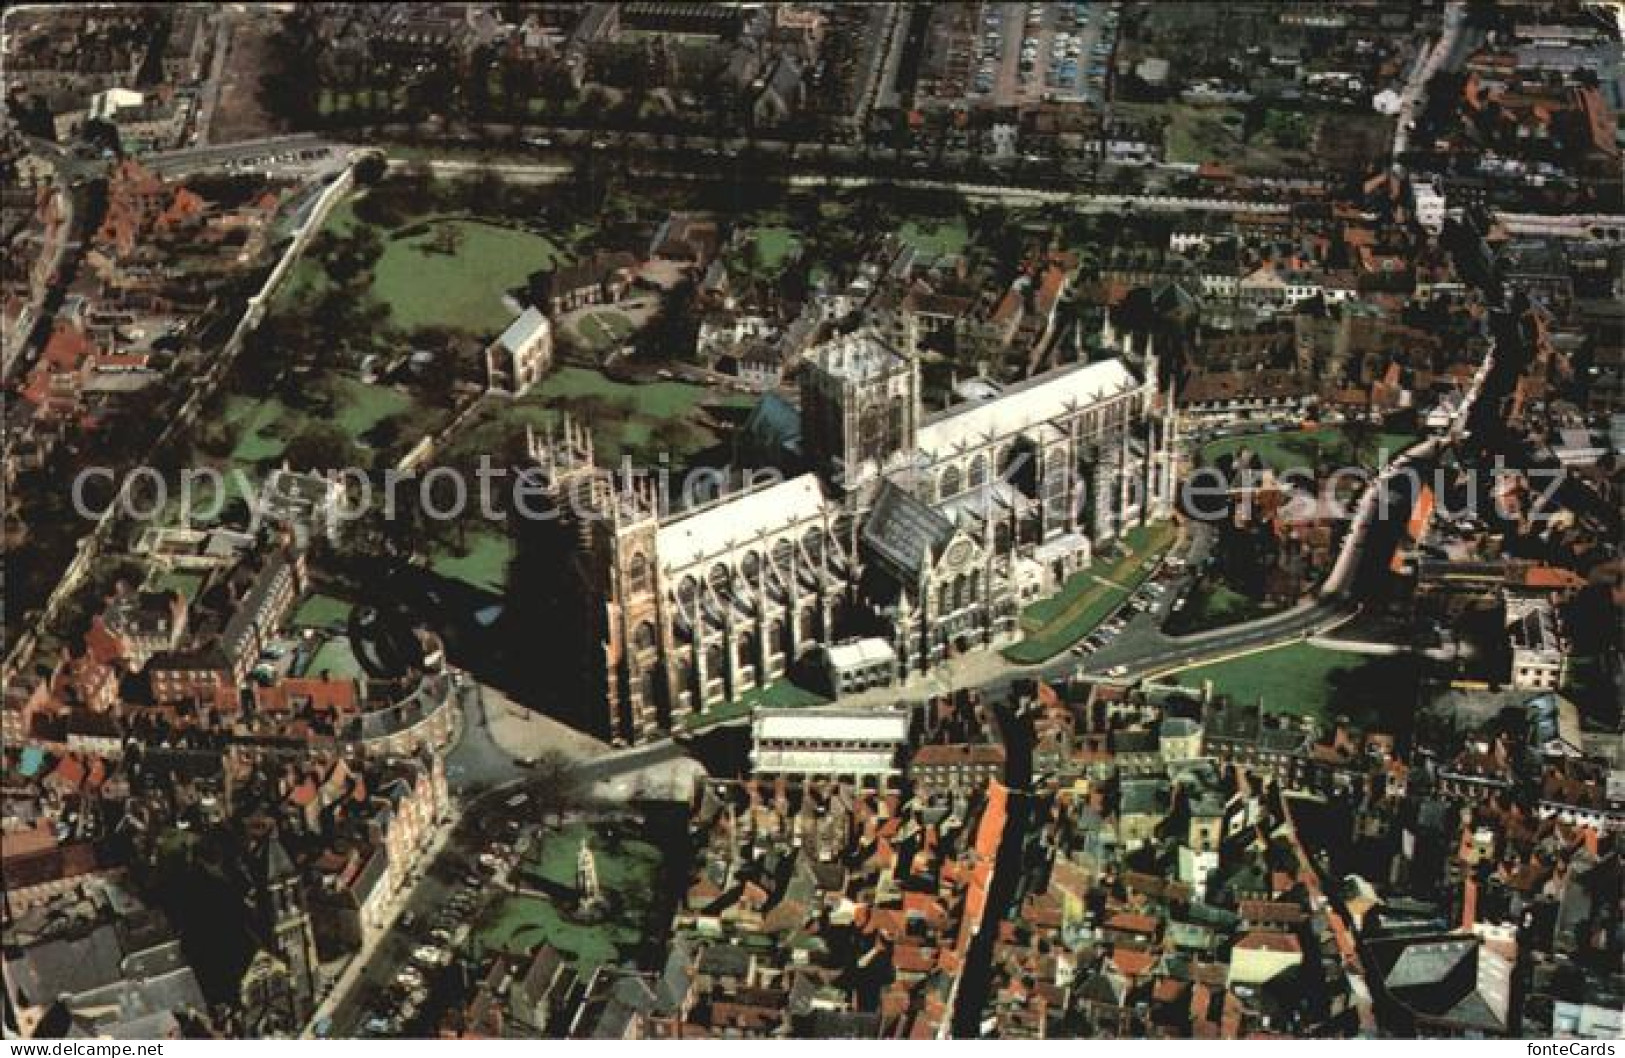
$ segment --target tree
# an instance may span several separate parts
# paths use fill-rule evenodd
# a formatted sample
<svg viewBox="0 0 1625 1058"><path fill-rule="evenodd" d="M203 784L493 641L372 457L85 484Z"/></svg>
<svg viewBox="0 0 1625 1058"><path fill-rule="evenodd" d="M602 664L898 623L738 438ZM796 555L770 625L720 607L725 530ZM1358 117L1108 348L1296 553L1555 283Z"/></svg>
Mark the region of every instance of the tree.
<svg viewBox="0 0 1625 1058"><path fill-rule="evenodd" d="M362 186L373 186L381 181L387 170L387 162L383 152L369 151L356 161L353 170L355 182Z"/></svg>
<svg viewBox="0 0 1625 1058"><path fill-rule="evenodd" d="M585 799L586 785L570 759L557 749L548 749L535 759L532 776L528 786L544 819L559 824L564 816L580 807Z"/></svg>
<svg viewBox="0 0 1625 1058"><path fill-rule="evenodd" d="M316 5L300 4L287 14L278 30L269 40L269 62L259 84L259 101L265 109L293 128L309 127L318 116L318 101L321 84L320 56L322 47L320 36L321 15Z"/></svg>
<svg viewBox="0 0 1625 1058"><path fill-rule="evenodd" d="M338 427L327 423L317 423L304 428L289 441L283 456L294 470L326 470L359 466L362 454L348 434Z"/></svg>
<svg viewBox="0 0 1625 1058"><path fill-rule="evenodd" d="M347 236L337 236L326 230L321 231L312 241L310 251L313 257L321 262L327 275L335 286L345 288L370 272L382 255L383 247L376 230L369 225L361 225Z"/></svg>

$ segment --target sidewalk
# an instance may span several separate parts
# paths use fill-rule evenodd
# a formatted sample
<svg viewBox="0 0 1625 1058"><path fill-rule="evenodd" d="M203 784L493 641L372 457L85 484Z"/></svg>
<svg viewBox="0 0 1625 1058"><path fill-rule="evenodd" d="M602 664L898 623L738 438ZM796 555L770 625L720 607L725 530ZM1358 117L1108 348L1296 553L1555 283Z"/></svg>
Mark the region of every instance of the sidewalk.
<svg viewBox="0 0 1625 1058"><path fill-rule="evenodd" d="M550 750L559 751L573 762L603 756L611 748L605 743L542 713L527 708L513 701L488 684L481 684L480 693L490 736L497 746L516 759L534 758Z"/></svg>

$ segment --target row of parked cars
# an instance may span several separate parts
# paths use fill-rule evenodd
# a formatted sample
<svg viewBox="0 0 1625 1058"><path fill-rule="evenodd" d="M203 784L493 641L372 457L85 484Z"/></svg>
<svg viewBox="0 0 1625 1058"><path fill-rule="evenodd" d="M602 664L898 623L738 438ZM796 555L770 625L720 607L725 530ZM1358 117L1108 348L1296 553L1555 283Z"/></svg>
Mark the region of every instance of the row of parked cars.
<svg viewBox="0 0 1625 1058"><path fill-rule="evenodd" d="M1103 622L1091 633L1071 648L1071 652L1077 657L1086 657L1104 648L1116 639L1134 617L1142 613L1153 612L1165 601L1170 590L1175 590L1175 583L1182 575L1186 562L1183 558L1171 556L1159 562L1158 558L1148 558L1142 565L1142 571L1155 574L1146 580ZM1107 670L1107 675L1115 677L1126 674L1127 666L1119 665Z"/></svg>
<svg viewBox="0 0 1625 1058"><path fill-rule="evenodd" d="M437 974L452 963L456 952L467 942L471 922L494 875L512 864L518 855L514 844L520 824L509 820L503 833L489 838L445 900L427 918L408 911L397 921L397 928L412 938L413 944L407 965L401 967L390 981L382 1001L370 1011L362 1028L370 1036L399 1036L422 1013L432 991Z"/></svg>

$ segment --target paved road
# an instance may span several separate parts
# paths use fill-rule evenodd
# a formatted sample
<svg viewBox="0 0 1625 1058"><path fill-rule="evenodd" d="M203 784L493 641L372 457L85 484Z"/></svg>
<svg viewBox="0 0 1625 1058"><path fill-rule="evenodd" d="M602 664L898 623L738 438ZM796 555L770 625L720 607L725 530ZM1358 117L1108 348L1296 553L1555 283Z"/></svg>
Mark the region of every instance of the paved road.
<svg viewBox="0 0 1625 1058"><path fill-rule="evenodd" d="M195 120L193 143L201 145L209 143L213 120L220 103L235 24L234 13L228 8L218 10L215 16L216 21L213 59L208 77L201 93L201 104Z"/></svg>
<svg viewBox="0 0 1625 1058"><path fill-rule="evenodd" d="M1390 157L1396 171L1402 171L1400 160L1408 148L1411 129L1425 100L1427 84L1436 73L1456 69L1470 52L1471 43L1476 40L1477 34L1465 28L1467 3L1453 0L1446 5L1440 36L1413 69L1403 91Z"/></svg>

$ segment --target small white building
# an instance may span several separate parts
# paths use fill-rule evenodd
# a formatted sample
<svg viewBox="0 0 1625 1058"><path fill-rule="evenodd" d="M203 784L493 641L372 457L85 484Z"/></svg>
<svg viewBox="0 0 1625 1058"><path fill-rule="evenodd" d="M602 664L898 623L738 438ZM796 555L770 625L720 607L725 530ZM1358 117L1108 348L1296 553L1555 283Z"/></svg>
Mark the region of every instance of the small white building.
<svg viewBox="0 0 1625 1058"><path fill-rule="evenodd" d="M1414 207L1417 223L1430 233L1436 236L1441 233L1447 210L1447 199L1431 182L1419 181L1412 185Z"/></svg>
<svg viewBox="0 0 1625 1058"><path fill-rule="evenodd" d="M550 321L533 305L521 313L486 351L488 389L518 396L540 379L552 364L553 338Z"/></svg>
<svg viewBox="0 0 1625 1058"><path fill-rule="evenodd" d="M837 697L892 683L896 675L897 661L896 655L890 644L882 638L873 637L843 642L829 646L825 652L825 669L831 690Z"/></svg>

